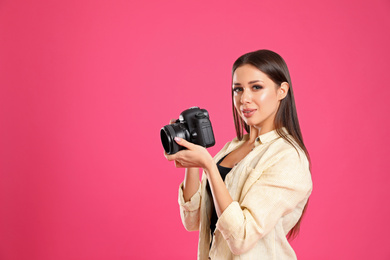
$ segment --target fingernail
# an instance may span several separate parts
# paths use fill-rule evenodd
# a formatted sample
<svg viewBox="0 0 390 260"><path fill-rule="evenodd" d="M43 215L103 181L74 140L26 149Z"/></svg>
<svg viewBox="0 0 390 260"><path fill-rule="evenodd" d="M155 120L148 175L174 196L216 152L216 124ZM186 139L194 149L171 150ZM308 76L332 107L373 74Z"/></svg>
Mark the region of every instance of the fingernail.
<svg viewBox="0 0 390 260"><path fill-rule="evenodd" d="M174 139L176 142L180 142L182 139L180 137L176 137Z"/></svg>

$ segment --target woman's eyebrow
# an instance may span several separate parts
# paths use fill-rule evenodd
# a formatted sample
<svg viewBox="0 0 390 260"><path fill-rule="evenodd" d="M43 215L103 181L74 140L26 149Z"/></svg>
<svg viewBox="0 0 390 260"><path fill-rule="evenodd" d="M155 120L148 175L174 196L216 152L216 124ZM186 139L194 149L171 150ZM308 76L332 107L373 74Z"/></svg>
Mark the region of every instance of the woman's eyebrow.
<svg viewBox="0 0 390 260"><path fill-rule="evenodd" d="M247 83L249 84L253 84L259 82L263 82L260 80L254 80ZM233 85L241 85L241 83L233 83Z"/></svg>
<svg viewBox="0 0 390 260"><path fill-rule="evenodd" d="M247 83L251 84L255 83L259 82L263 82L260 80L254 80Z"/></svg>

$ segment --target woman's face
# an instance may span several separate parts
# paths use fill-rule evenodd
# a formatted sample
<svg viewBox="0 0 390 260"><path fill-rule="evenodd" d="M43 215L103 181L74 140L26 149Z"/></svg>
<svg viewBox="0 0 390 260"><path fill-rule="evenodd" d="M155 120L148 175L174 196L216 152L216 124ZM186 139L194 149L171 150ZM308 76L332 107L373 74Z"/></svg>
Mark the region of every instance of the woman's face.
<svg viewBox="0 0 390 260"><path fill-rule="evenodd" d="M236 69L233 75L234 104L239 114L248 126L252 126L258 129L260 134L268 132L274 129L274 120L281 100L286 96L288 89L288 84L284 82L279 88L267 75L252 65L246 64Z"/></svg>

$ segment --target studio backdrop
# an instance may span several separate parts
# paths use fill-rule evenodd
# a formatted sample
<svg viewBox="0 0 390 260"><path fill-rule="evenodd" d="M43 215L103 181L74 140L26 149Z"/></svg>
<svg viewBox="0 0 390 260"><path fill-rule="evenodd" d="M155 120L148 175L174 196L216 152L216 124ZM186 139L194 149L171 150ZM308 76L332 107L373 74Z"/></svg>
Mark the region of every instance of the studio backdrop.
<svg viewBox="0 0 390 260"><path fill-rule="evenodd" d="M390 2L386 0L356 1L343 0L317 1L176 1L80 0L60 1L2 0L0 4L0 260L53 260L196 259L198 232L186 232L180 221L177 194L185 173L164 159L159 130L188 107L197 106L208 109L217 144L208 149L213 156L229 141L235 137L232 112L231 89L231 67L235 59L246 52L269 48L284 57L290 69L298 113L304 140L311 156L314 188L299 236L291 243L299 259L390 259L388 215L389 217L390 175L388 164L390 151L389 118Z"/></svg>

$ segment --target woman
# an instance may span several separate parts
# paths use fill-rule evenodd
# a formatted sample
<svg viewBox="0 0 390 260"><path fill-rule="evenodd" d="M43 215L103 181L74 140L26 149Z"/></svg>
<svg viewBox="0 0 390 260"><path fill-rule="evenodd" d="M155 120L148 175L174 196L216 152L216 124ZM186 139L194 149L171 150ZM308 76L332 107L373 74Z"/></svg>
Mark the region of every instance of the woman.
<svg viewBox="0 0 390 260"><path fill-rule="evenodd" d="M245 54L235 61L232 71L232 93L233 113L237 137L225 145L213 159L205 148L188 142L184 139L174 138L177 143L188 148L173 155L165 155L169 161L174 161L177 168L186 168L184 180L179 189L179 202L182 221L187 231L199 230L198 259L296 259L296 256L287 239L293 237L299 232L300 221L312 190L309 157L302 138L296 111L292 86L287 66L282 58L274 52L267 50L260 50ZM202 183L199 183L199 168L203 169Z"/></svg>

